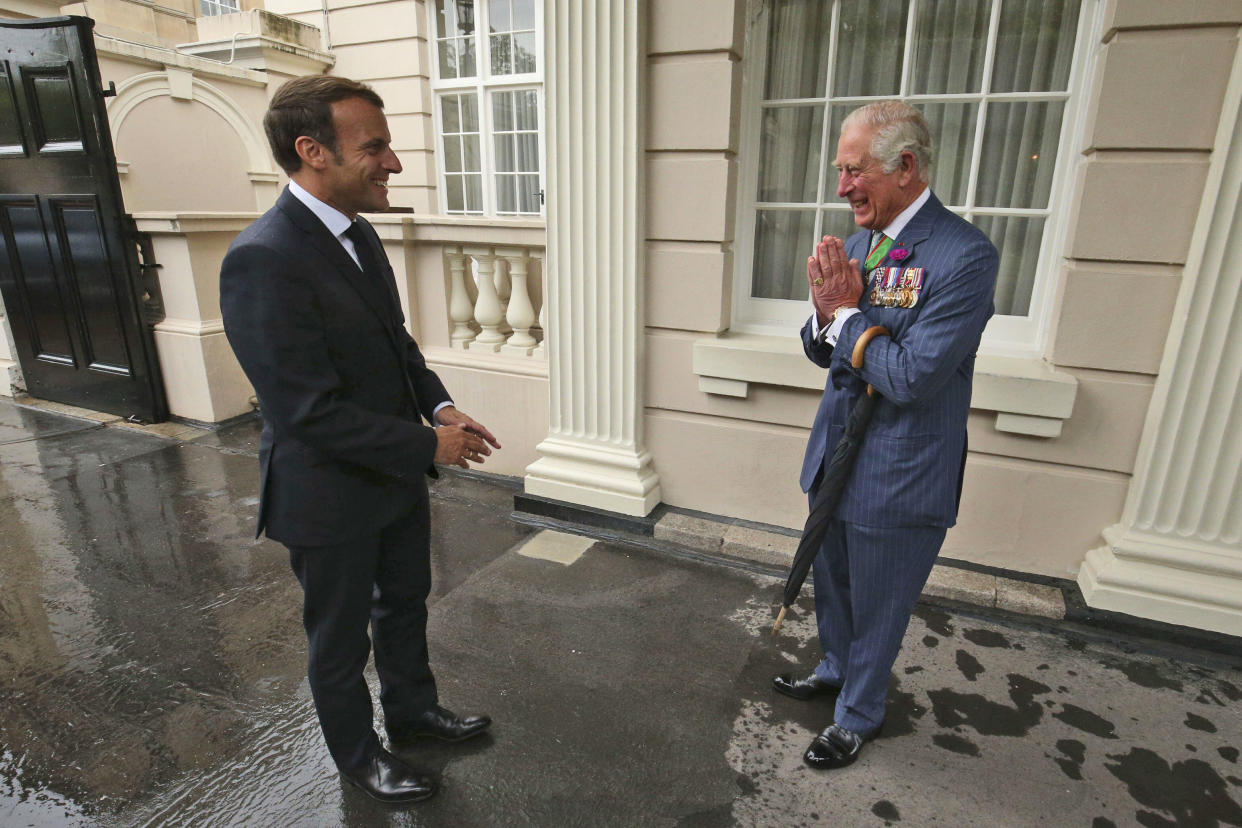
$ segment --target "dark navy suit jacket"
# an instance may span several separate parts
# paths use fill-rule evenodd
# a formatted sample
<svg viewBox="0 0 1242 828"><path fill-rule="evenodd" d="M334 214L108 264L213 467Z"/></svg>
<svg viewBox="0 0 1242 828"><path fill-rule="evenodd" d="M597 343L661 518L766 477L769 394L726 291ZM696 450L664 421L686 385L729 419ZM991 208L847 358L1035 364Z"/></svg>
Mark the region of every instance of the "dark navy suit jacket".
<svg viewBox="0 0 1242 828"><path fill-rule="evenodd" d="M435 408L450 398L405 328L392 271L373 228L361 219L374 256L384 269L382 282L362 272L337 239L313 213L286 189L272 208L236 238L223 261L221 276L221 309L228 340L258 396L264 423L260 446L261 504L257 531L288 545L307 546L342 543L384 527L409 509L413 498L426 497L425 474L432 470L437 441L433 429L421 422L420 415L430 422Z"/></svg>
<svg viewBox="0 0 1242 828"><path fill-rule="evenodd" d="M955 522L966 449L966 422L969 410L975 354L986 323L993 313L992 300L998 266L998 252L983 232L943 207L933 193L896 238L894 248L909 251L904 259L883 261L882 266L921 269L922 286L912 307L885 307L872 304L870 283L864 286L858 313L846 320L835 348L812 339L810 321L801 332L807 357L830 372L814 422L799 482L807 492L841 436L849 410L869 382L881 396L835 517L866 526L952 526ZM892 337L877 337L866 347L864 367L858 372L849 365L854 345L863 331L876 324L888 328ZM848 238L846 255L864 261L871 236L865 230Z"/></svg>

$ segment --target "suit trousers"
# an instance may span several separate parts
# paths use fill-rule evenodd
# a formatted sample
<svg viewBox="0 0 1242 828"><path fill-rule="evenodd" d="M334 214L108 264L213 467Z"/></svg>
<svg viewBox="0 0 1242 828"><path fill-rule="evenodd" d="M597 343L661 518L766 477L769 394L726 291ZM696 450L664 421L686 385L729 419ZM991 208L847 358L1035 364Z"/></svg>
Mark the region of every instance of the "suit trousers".
<svg viewBox="0 0 1242 828"><path fill-rule="evenodd" d="M303 623L308 641L308 679L322 732L333 760L343 769L355 769L368 760L380 744L374 729L371 695L363 674L373 641L382 708L387 722L407 721L438 704L435 680L430 669L426 637L427 599L431 588L429 502L425 485L408 513L377 532L336 546L289 546L291 565L304 591Z"/></svg>
<svg viewBox="0 0 1242 828"><path fill-rule="evenodd" d="M861 734L872 732L883 722L890 675L915 604L930 573L948 530L942 527L870 527L833 519L812 567L817 625L824 658L814 672L823 680L842 687L836 703L835 723Z"/></svg>

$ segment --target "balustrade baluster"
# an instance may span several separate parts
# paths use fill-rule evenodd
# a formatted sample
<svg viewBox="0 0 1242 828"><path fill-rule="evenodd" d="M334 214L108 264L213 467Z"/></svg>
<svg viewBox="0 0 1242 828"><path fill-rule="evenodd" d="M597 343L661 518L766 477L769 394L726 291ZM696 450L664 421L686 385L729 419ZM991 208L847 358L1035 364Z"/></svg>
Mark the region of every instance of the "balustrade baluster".
<svg viewBox="0 0 1242 828"><path fill-rule="evenodd" d="M501 350L507 353L530 355L538 343L529 331L535 320L534 309L530 299L528 284L527 256L524 250L510 250L498 251L508 266L511 289L506 315L506 319L513 332Z"/></svg>
<svg viewBox="0 0 1242 828"><path fill-rule="evenodd" d="M497 352L505 342L505 335L499 330L504 318L494 279L495 261L496 257L493 251L489 248L469 251L478 267L478 296L474 309L474 316L482 330L467 346L467 350L479 350Z"/></svg>
<svg viewBox="0 0 1242 828"><path fill-rule="evenodd" d="M451 274L449 315L454 324L450 339L450 347L463 349L468 347L468 343L476 337L476 331L469 325L473 318L473 307L466 284L465 274L469 264L469 257L458 247L446 251Z"/></svg>

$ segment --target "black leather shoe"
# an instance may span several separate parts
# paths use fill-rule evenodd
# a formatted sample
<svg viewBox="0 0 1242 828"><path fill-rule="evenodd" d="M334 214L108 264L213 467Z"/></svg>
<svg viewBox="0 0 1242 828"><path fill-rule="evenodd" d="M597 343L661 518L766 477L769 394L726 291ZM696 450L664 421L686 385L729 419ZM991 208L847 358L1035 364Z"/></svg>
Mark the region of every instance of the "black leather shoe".
<svg viewBox="0 0 1242 828"><path fill-rule="evenodd" d="M388 803L406 803L424 800L434 795L435 787L431 779L421 775L398 758L378 747L370 760L359 769L349 770L341 769L341 775L348 782L376 800Z"/></svg>
<svg viewBox="0 0 1242 828"><path fill-rule="evenodd" d="M814 674L805 679L794 679L791 673L787 673L774 677L772 684L776 691L790 697L804 701L817 697L837 694L840 690L839 686L826 682Z"/></svg>
<svg viewBox="0 0 1242 828"><path fill-rule="evenodd" d="M386 731L391 745L395 748L409 747L418 740L424 738L434 738L451 742L459 742L480 734L490 726L491 718L485 715L462 717L444 708L437 706L410 720L399 724L394 723L386 725Z"/></svg>
<svg viewBox="0 0 1242 828"><path fill-rule="evenodd" d="M860 734L833 723L823 730L812 742L804 756L804 762L817 769L832 769L845 767L853 763L858 757L864 744L874 739L880 732L880 727L866 734Z"/></svg>

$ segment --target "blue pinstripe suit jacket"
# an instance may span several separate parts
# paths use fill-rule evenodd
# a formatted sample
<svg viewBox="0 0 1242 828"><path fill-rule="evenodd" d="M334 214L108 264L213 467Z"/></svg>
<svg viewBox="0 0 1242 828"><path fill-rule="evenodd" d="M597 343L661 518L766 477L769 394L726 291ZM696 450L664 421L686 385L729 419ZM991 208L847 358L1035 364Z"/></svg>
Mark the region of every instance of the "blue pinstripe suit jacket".
<svg viewBox="0 0 1242 828"><path fill-rule="evenodd" d="M899 234L894 247L909 251L904 261L885 260L881 265L922 269L922 287L913 308L873 306L866 284L859 304L860 312L846 320L835 349L813 339L809 320L802 330L804 349L811 360L830 372L814 422L800 478L802 489L808 492L822 464L840 439L850 408L869 382L881 396L835 517L868 526L952 526L955 522L966 449L966 430L975 355L985 325L993 312L992 300L999 260L997 250L983 232L946 209L933 194ZM874 325L887 326L892 336L873 339L866 349L864 368L857 372L849 365L854 344L863 331ZM870 236L865 230L850 237L845 245L848 257L865 260Z"/></svg>

